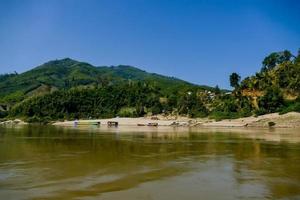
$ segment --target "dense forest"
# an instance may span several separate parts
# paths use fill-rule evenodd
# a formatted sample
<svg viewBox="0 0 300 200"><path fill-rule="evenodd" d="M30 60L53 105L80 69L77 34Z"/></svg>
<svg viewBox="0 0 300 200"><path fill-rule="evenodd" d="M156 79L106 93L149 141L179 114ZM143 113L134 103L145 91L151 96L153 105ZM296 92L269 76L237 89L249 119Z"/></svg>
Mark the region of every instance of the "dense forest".
<svg viewBox="0 0 300 200"><path fill-rule="evenodd" d="M171 77L168 77L153 73L148 73L135 67L123 65L107 67L97 67L86 63L73 60L69 58L65 58L65 59L50 61L31 70L21 74L14 73L12 74L0 75L0 102L11 103L10 101L14 99L18 102L23 98L23 99L34 94L39 94L44 91L45 93L59 89L68 89L80 86L97 86L108 82L111 84L115 84L126 81L137 81L150 82L154 83L166 92L171 92L180 88L195 86L195 85L179 79ZM196 86L203 89L211 89L210 87L204 86Z"/></svg>
<svg viewBox="0 0 300 200"><path fill-rule="evenodd" d="M300 112L300 52L295 56L286 50L272 53L263 60L261 71L252 76L243 79L236 73L232 73L229 78L230 83L234 90L230 92L214 87L200 86L183 81L179 79L149 73L130 66L104 67L95 67L89 64L67 59L51 61L22 74L13 73L0 76L0 118L14 118L19 117L31 122L47 122L53 120L58 120L84 118L129 117L135 117L158 114L171 115L183 115L191 117L208 117L216 119L235 118L276 112L285 113L291 111Z"/></svg>

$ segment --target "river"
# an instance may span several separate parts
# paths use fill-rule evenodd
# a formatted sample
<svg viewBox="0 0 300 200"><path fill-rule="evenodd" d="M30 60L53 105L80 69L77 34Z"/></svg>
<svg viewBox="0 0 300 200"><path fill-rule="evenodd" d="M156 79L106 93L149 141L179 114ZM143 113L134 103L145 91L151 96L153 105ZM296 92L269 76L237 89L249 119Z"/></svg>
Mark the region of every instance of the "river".
<svg viewBox="0 0 300 200"><path fill-rule="evenodd" d="M243 199L300 199L300 131L291 129L232 129L164 128L150 127L140 128L132 127L127 129L122 127L100 128L96 127L72 128L27 125L27 126L0 127L0 199L82 199L147 200L218 199L222 200Z"/></svg>

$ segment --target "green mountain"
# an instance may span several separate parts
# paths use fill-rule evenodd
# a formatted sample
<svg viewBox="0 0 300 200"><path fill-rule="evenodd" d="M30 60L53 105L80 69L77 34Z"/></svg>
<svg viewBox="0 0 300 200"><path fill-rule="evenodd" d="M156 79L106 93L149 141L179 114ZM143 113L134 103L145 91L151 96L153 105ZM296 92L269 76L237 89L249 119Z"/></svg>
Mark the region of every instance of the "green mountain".
<svg viewBox="0 0 300 200"><path fill-rule="evenodd" d="M96 67L89 64L68 59L51 61L22 74L12 74L0 76L0 118L20 118L32 122L47 122L55 120L86 118L102 118L119 116L124 117L138 117L155 114L182 115L193 117L208 117L216 119L235 118L277 112L284 113L292 111L300 112L300 50L297 56L293 56L289 51L273 52L262 61L263 67L261 71L241 81L241 77L236 73L232 73L229 78L230 83L234 89L231 93L226 93L218 88L213 88L205 86L199 86L179 79L146 72L137 68L129 66Z"/></svg>
<svg viewBox="0 0 300 200"><path fill-rule="evenodd" d="M179 89L193 87L209 90L214 90L213 88L206 86L200 86L175 78L147 72L131 66L122 65L107 67L96 67L90 64L73 60L69 58L64 58L66 59L50 61L22 74L13 74L0 76L0 103L4 103L12 105L30 96L37 94L42 94L61 89L67 89L75 87L88 86L96 86L106 84L111 84L132 81L139 81L148 82L154 84L166 93L170 93Z"/></svg>

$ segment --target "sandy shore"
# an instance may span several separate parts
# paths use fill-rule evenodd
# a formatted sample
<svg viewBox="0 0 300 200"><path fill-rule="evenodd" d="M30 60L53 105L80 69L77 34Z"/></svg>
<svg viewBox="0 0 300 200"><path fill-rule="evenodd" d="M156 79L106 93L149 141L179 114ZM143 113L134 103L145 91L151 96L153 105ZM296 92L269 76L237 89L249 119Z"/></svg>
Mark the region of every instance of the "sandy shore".
<svg viewBox="0 0 300 200"><path fill-rule="evenodd" d="M300 127L300 113L291 112L283 115L280 115L277 113L268 114L256 117L250 117L228 120L215 121L207 118L193 119L183 117L173 118L174 119L161 116L157 116L158 119L155 120L150 118L145 117L137 118L118 118L104 119L82 120L78 120L78 125L90 125L99 122L103 125L107 125L108 121L118 122L118 126L133 126L144 125L146 126L150 123L157 123L158 126L179 126L202 127L269 127L269 122L273 122L275 123L274 127L283 128L296 128ZM52 125L63 126L74 126L74 121L66 121L62 122L56 122Z"/></svg>
<svg viewBox="0 0 300 200"><path fill-rule="evenodd" d="M85 125L94 124L98 122L100 122L101 125L107 125L107 124L109 121L118 122L118 125L121 126L135 126L142 125L146 126L150 123L157 123L158 126L170 126L175 122L177 122L177 121L173 120L165 120L161 119L157 120L152 120L148 118L144 118L143 117L139 118L117 118L103 119L83 120L79 120L77 121L79 126L81 125ZM63 122L57 122L52 125L67 126L74 126L75 121L65 121ZM178 122L179 125L188 125L187 121L178 121Z"/></svg>
<svg viewBox="0 0 300 200"><path fill-rule="evenodd" d="M223 120L216 122L210 122L201 124L202 126L217 127L269 127L269 122L273 122L275 123L274 127L287 128L296 128L300 127L300 113L295 112L292 112L281 115L277 113L275 113L263 115L256 117L253 116L249 117L230 120Z"/></svg>

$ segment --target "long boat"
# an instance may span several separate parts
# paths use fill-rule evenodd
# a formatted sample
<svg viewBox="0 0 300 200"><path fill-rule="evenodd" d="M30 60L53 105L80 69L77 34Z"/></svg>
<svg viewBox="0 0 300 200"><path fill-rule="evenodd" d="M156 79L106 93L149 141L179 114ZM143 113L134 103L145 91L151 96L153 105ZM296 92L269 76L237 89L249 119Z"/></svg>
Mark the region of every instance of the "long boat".
<svg viewBox="0 0 300 200"><path fill-rule="evenodd" d="M97 125L97 126L101 125L101 122L99 121L91 121L93 122L89 121L74 121L74 125L76 126L80 125L78 126L82 125L86 125L84 126L91 125Z"/></svg>

